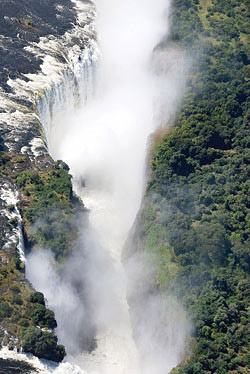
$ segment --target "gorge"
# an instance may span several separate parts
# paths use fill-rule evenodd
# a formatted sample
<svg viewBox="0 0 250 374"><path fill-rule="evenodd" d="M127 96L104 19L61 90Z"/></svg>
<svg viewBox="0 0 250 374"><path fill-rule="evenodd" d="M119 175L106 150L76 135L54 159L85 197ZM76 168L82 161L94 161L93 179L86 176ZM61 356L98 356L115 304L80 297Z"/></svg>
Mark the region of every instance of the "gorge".
<svg viewBox="0 0 250 374"><path fill-rule="evenodd" d="M0 159L1 175L0 206L1 233L0 302L0 339L4 347L0 353L0 370L9 374L16 373L97 374L224 374L247 373L248 352L249 210L249 125L248 96L249 50L247 22L249 11L248 1L236 2L217 0L158 1L154 4L149 0L126 1L98 0L94 2L78 0L22 1L18 3L3 0L1 5L1 63ZM18 353L21 347L35 356Z"/></svg>
<svg viewBox="0 0 250 374"><path fill-rule="evenodd" d="M140 373L165 372L177 364L184 347L176 347L177 354L164 358L163 347L158 347L155 340L151 359L147 357L147 365L141 370L144 358L140 361L134 340L126 297L126 280L121 261L122 248L139 208L144 188L146 155L148 137L154 130L174 114L180 91L184 83L182 57L172 49L168 55L164 46L152 54L155 47L166 36L169 4L161 0L157 6L147 1L129 2L105 2L99 1L95 4L97 8L97 39L100 43L101 53L90 30L90 47L85 45L84 54L75 50L67 52L59 49L57 53L69 53L65 60L72 59L70 68L62 69L56 54L45 55L41 68L43 75L25 74L29 81L15 80L7 82L20 97L45 91L35 102L49 152L55 160L60 158L67 163L73 176L74 189L89 211L89 223L80 215L78 225L81 232L78 245L82 248L71 255L60 274L56 273L54 253L48 248L39 246L29 254L26 260L26 273L33 286L44 293L50 308L54 311L58 326L57 333L60 343L66 346L68 360L77 364L88 373ZM28 48L35 54L62 47L54 41L41 38L39 43ZM96 332L96 347L92 353L81 355L81 344L86 345L92 330ZM79 18L93 19L94 5L79 3ZM39 217L32 223L32 230L36 232L43 229L47 223L45 218ZM38 139L33 142L34 149L42 149L42 142ZM78 288L87 288L89 306L85 306L87 297ZM58 215L57 210L52 208L49 214ZM125 14L128 18L128 23L122 22ZM185 332L179 330L177 334L184 336ZM24 146L21 153L28 152ZM91 319L87 316L91 308ZM145 330L145 340L149 338ZM155 360L161 362L157 367ZM164 107L165 117L161 113ZM151 314L152 319L158 317Z"/></svg>
<svg viewBox="0 0 250 374"><path fill-rule="evenodd" d="M40 117L48 135L49 149L54 159L61 159L67 162L73 175L73 182L76 192L82 199L85 205L89 210L90 228L83 230L82 240L83 254L74 258L63 276L67 280L67 284L63 284L63 279L55 281L53 277L49 257L35 253L28 258L27 274L33 285L44 293L48 299L49 305L55 312L58 325L57 334L70 356L75 357L80 334L84 334L85 306L81 300L76 301L76 310L72 310L74 290L70 289L69 282L74 282L77 276L77 283L87 284L91 306L92 322L97 333L97 347L92 354L72 359L88 372L113 373L140 373L139 367L143 365L142 373L165 372L177 364L184 345L181 341L186 332L176 329L176 335L181 334L176 340L181 347L174 347L170 358L153 338L154 332L145 331L144 340L150 339L151 352L147 353L147 365L139 361L131 327L126 297L126 280L122 270L121 257L122 247L139 207L143 191L145 163L148 136L167 118L160 118L160 108L164 107L169 116L173 113L184 78L180 76L183 69L178 61L178 54L164 52L163 48L156 52L152 63L152 50L166 33L167 11L165 1L156 6L145 2L132 2L120 3L111 1L110 4L97 2L97 32L101 50L101 55L95 71L89 71L96 76L83 81L96 82L94 89L86 87L88 99L72 112L72 107L62 113L55 106L48 115L41 111ZM79 330L80 323L75 324L76 332L70 323L73 312L77 321L82 321L83 331ZM121 23L125 14L129 20L129 25ZM151 314L151 320L156 319L157 315ZM66 83L65 92L71 92ZM62 288L63 302L59 291ZM165 96L160 90L164 86ZM60 103L60 95L55 101ZM41 269L49 269L49 274ZM170 91L166 95L167 85ZM176 58L174 67L172 59ZM47 104L46 108L54 107ZM70 326L65 334L68 323ZM53 119L46 122L46 118Z"/></svg>

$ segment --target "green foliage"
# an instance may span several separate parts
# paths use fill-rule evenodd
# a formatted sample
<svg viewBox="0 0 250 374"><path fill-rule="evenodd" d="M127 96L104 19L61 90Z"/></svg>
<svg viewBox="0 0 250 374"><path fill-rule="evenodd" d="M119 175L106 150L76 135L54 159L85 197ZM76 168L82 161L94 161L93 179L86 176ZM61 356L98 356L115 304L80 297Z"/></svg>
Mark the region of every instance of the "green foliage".
<svg viewBox="0 0 250 374"><path fill-rule="evenodd" d="M20 326L24 327L28 327L29 325L29 321L27 319L23 318L22 317L19 321Z"/></svg>
<svg viewBox="0 0 250 374"><path fill-rule="evenodd" d="M42 305L45 306L45 301L43 293L39 292L34 292L34 293L30 295L30 301L33 303L37 303Z"/></svg>
<svg viewBox="0 0 250 374"><path fill-rule="evenodd" d="M13 226L16 227L17 227L18 223L18 220L16 216L14 217L10 219L9 219L8 223Z"/></svg>
<svg viewBox="0 0 250 374"><path fill-rule="evenodd" d="M67 171L65 172L69 172L69 170L70 170L68 165L64 162L62 160L58 160L55 165L56 170L57 169L61 169Z"/></svg>
<svg viewBox="0 0 250 374"><path fill-rule="evenodd" d="M24 337L22 347L25 352L30 352L37 356L37 357L55 361L60 363L65 356L65 350L63 346L57 344L57 337L48 331L43 331L36 327L28 327L24 332Z"/></svg>
<svg viewBox="0 0 250 374"><path fill-rule="evenodd" d="M249 360L249 313L250 227L250 206L249 189L250 161L249 104L250 88L248 80L250 51L249 44L245 36L249 32L246 25L249 21L249 1L236 2L221 0L203 1L175 0L172 18L172 40L184 47L197 62L190 71L190 78L183 105L177 117L175 129L162 140L155 150L152 161L152 172L148 187L146 204L141 216L141 229L145 249L158 253L158 282L163 292L170 292L176 295L186 307L195 328L194 354L191 359L173 372L181 374L225 374L246 373Z"/></svg>
<svg viewBox="0 0 250 374"><path fill-rule="evenodd" d="M0 166L5 165L10 159L10 158L7 152L2 152L1 150L0 155Z"/></svg>
<svg viewBox="0 0 250 374"><path fill-rule="evenodd" d="M27 252L39 243L40 247L52 250L57 261L63 261L67 255L76 247L78 240L78 228L77 217L85 211L79 199L73 195L72 190L71 177L68 166L60 160L46 169L38 171L31 167L26 156L13 154L10 155L1 151L0 156L0 167L5 176L17 185L21 198L18 205L22 218L25 245ZM30 286L24 282L24 273L25 267L18 255L14 250L6 260L6 265L0 268L1 295L0 306L0 316L1 324L11 336L15 336L23 343L23 347L26 352L31 352L39 357L57 361L61 361L65 355L65 350L63 346L57 345L57 339L53 332L57 325L54 312L46 308L43 294L38 292L32 293ZM16 228L18 222L17 217L9 219L9 224ZM11 205L7 207L11 213L15 210L15 206ZM0 343L4 340L0 336ZM17 281L21 286L17 287Z"/></svg>
<svg viewBox="0 0 250 374"><path fill-rule="evenodd" d="M176 10L172 16L171 22L172 40L188 45L191 45L197 38L197 33L201 32L203 28L199 17L196 12L197 8L196 2L191 0L186 0L184 1L178 0L175 1ZM182 11L184 8L185 12Z"/></svg>
<svg viewBox="0 0 250 374"><path fill-rule="evenodd" d="M76 244L76 239L78 235L78 228L76 220L76 210L80 211L80 206L79 202L72 192L71 175L68 173L69 169L66 163L62 161L57 161L54 168L46 172L37 172L33 170L27 170L16 174L15 179L18 186L27 197L29 202L21 211L21 213L28 225L33 225L32 230L28 230L28 242L26 244L27 249L37 243L44 248L48 248L54 253L56 260L61 261L70 253L72 249Z"/></svg>
<svg viewBox="0 0 250 374"><path fill-rule="evenodd" d="M32 27L33 27L34 23L32 19L26 19L28 20L24 20L27 25L27 26Z"/></svg>
<svg viewBox="0 0 250 374"><path fill-rule="evenodd" d="M17 257L14 257L13 261L16 269L20 271L24 271L25 267L24 262L23 264L20 258L16 256Z"/></svg>
<svg viewBox="0 0 250 374"><path fill-rule="evenodd" d="M52 329L56 328L57 326L57 324L55 318L54 312L48 309L43 305L39 304L38 304L32 309L32 313L31 315L33 324L35 325L39 325L41 327L46 327Z"/></svg>
<svg viewBox="0 0 250 374"><path fill-rule="evenodd" d="M16 162L14 163L22 164L26 162L27 160L27 156L16 156L14 161Z"/></svg>
<svg viewBox="0 0 250 374"><path fill-rule="evenodd" d="M40 174L34 171L30 170L19 173L16 176L16 182L19 188L29 187L30 192L34 194L36 198L41 200L41 203L39 207L46 207L50 202L50 205L56 205L60 201L66 200L67 202L72 196L72 192L71 177L65 169L67 167L63 168L59 168L54 171L51 171L48 177ZM47 199L51 199L48 201ZM51 194L49 193L54 192Z"/></svg>
<svg viewBox="0 0 250 374"><path fill-rule="evenodd" d="M19 294L21 292L19 286L18 287L15 283L13 286L10 286L10 290L15 294Z"/></svg>
<svg viewBox="0 0 250 374"><path fill-rule="evenodd" d="M56 328L57 324L55 318L54 312L46 308L45 303L45 301L43 293L39 292L34 292L34 293L30 295L30 300L33 305L28 317L32 318L32 321L34 325L38 325L41 327L46 327L52 329Z"/></svg>
<svg viewBox="0 0 250 374"><path fill-rule="evenodd" d="M23 303L22 297L18 294L14 294L12 298L12 304L15 304L22 305Z"/></svg>
<svg viewBox="0 0 250 374"><path fill-rule="evenodd" d="M8 302L3 302L1 299L0 302L0 319L6 318L10 318L12 314L13 310L13 309L9 304Z"/></svg>
<svg viewBox="0 0 250 374"><path fill-rule="evenodd" d="M39 357L57 361L61 361L65 355L64 347L57 345L57 339L54 335L53 330L57 327L54 312L45 307L45 300L43 294L39 292L33 292L28 283L24 281L24 274L16 269L13 261L9 261L8 264L0 268L1 295L0 302L0 316L1 326L7 331L9 335L18 337L19 341L23 342L26 352L38 353ZM31 338L26 331L40 331L39 340L35 333L36 347L30 349L28 342ZM0 336L0 342L2 343L4 336Z"/></svg>

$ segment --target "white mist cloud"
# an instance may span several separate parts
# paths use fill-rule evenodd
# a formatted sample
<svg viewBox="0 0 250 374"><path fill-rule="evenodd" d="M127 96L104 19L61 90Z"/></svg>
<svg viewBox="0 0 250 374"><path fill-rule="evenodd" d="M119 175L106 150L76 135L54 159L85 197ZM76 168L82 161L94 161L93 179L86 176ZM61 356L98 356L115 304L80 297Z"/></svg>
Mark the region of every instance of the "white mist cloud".
<svg viewBox="0 0 250 374"><path fill-rule="evenodd" d="M74 284L74 277L72 272L73 268L71 266L69 271L66 267L64 272L60 274L56 272L56 266L54 258L50 251L40 250L38 249L29 255L27 259L26 274L27 278L31 281L36 290L43 292L49 304L49 307L55 312L58 325L57 334L60 342L65 345L68 353L71 354L79 352L81 345L85 343L83 339L87 339L89 331L85 331L85 336L79 331L79 327L86 323L86 330L88 330L88 323L89 316L84 304L81 293L78 292Z"/></svg>
<svg viewBox="0 0 250 374"><path fill-rule="evenodd" d="M121 253L124 242L140 206L144 185L148 136L159 126L167 124L174 114L179 103L184 84L183 57L181 53L169 48L154 48L168 32L168 16L170 0L96 0L97 13L97 31L102 53L99 69L96 73L95 95L83 106L66 113L59 123L53 123L53 112L52 118L49 143L52 156L56 159L62 159L68 163L74 178L74 187L90 210L90 228L83 227L82 251L72 256L61 275L57 275L53 269L53 259L50 255L40 252L30 255L28 265L28 277L37 289L43 291L56 314L59 336L72 356L77 345L85 335L86 318L91 328L97 329L97 348L93 355L86 355L78 360L84 369L101 374L136 374L140 372L135 344L133 340L126 297L126 281L121 263ZM157 319L160 296L156 295L152 299L144 300L144 309L138 309L138 319L142 312L153 325L157 320L157 326L151 330L142 320L139 342L139 353L147 365L142 364L142 374L166 374L171 364L166 362L172 355L173 350L177 351L180 342L172 327L166 330L168 342L158 334L162 327L161 319ZM85 308L86 302L86 291L91 315L90 320ZM172 304L166 316L172 322ZM139 264L132 268L135 274L139 271Z"/></svg>
<svg viewBox="0 0 250 374"><path fill-rule="evenodd" d="M157 286L157 258L156 254L151 254L140 251L133 241L136 237L135 231L126 245L126 251L128 251L128 256L124 261L128 282L127 296L131 307L131 320L134 331L134 335L140 358L140 366L142 374L167 374L180 363L188 352L189 342L191 327L184 310L176 298L168 294L161 293Z"/></svg>
<svg viewBox="0 0 250 374"><path fill-rule="evenodd" d="M167 32L167 19L169 2L165 0L154 2L150 0L124 1L111 0L107 1L97 0L96 4L98 13L97 28L102 54L99 71L97 73L95 95L84 107L69 114L68 118L55 125L50 141L52 155L56 158L61 158L69 164L75 179L85 180L87 189L83 192L86 196L87 190L99 192L103 197L106 191L108 204L114 210L117 217L123 212L123 219L116 228L124 239L139 207L143 190L145 155L148 136L160 125L165 125L167 121L175 111L181 88L183 87L183 73L182 62L178 53L169 57L169 51L155 51L153 60L152 55L155 46ZM58 136L62 133L63 137Z"/></svg>

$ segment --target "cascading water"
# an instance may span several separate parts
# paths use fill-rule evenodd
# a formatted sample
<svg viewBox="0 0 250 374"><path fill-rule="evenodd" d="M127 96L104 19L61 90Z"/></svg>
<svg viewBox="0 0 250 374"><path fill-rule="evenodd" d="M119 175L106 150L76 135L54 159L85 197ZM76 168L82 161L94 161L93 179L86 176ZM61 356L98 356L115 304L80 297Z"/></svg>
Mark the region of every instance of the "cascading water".
<svg viewBox="0 0 250 374"><path fill-rule="evenodd" d="M77 63L74 64L72 68L67 70L60 76L60 80L54 83L52 87L46 90L44 94L37 102L36 106L43 125L43 129L47 144L51 151L54 147L50 143L54 137L52 133L54 129L53 124L60 123L64 116L70 114L75 106L85 105L93 94L94 89L95 73L97 68L99 51L96 47L94 50L86 50L84 55L79 56Z"/></svg>
<svg viewBox="0 0 250 374"><path fill-rule="evenodd" d="M138 354L131 327L128 307L126 299L126 280L121 262L122 248L139 208L143 192L144 178L144 168L148 137L162 121L160 114L164 108L164 123L175 106L179 87L182 82L178 64L165 66L160 64L156 76L152 65L152 54L155 47L166 32L167 16L169 4L167 0L158 0L155 4L150 0L105 0L95 0L98 13L97 22L97 30L101 51L101 58L97 49L86 50L85 55L78 58L73 66L37 102L38 112L52 157L66 161L70 166L75 190L90 211L89 216L90 224L88 228L83 227L82 244L85 256L74 257L66 270L66 281L59 279L53 269L53 260L50 255L37 253L28 259L27 274L35 287L45 293L51 308L55 311L58 324L58 336L61 343L65 344L68 352L68 361L78 365L89 374L165 374L178 362L176 358L167 367L164 360L161 368L151 362L149 366L151 371L146 370ZM77 347L85 328L84 324L85 318L84 303L74 291L70 281L77 278L89 287L89 299L96 333L97 347L90 353L80 353ZM48 58L45 65L49 68L51 62ZM73 373L73 365L66 370ZM166 353L160 348L160 356ZM156 343L152 340L148 345ZM153 355L157 361L159 356Z"/></svg>

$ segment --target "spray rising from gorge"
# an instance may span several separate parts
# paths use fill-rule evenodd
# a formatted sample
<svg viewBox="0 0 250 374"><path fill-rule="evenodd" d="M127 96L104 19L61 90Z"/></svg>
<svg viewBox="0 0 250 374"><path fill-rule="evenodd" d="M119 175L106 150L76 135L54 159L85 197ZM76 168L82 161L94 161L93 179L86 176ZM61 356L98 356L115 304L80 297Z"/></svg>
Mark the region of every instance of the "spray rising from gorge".
<svg viewBox="0 0 250 374"><path fill-rule="evenodd" d="M166 27L168 20L169 4L164 0L159 0L154 3L150 0L125 1L111 0L96 0L97 16L97 32L102 53L98 70L94 71L96 84L93 93L89 94L87 102L83 102L79 108L72 107L62 114L51 113L51 121L46 123L49 149L53 157L67 162L73 175L74 188L90 212L88 225L79 218L79 223L82 228L81 251L73 255L65 267L62 278L54 270L54 260L50 252L38 251L29 256L27 270L28 277L36 288L44 292L51 308L55 311L58 324L57 332L60 342L66 345L69 361L76 363L88 373L109 374L165 374L179 362L184 343L185 331L184 323L178 330L171 326L176 310L174 304L169 305L168 322L171 346L163 347L163 340L154 340L154 335L148 326L143 326L141 343L138 348L134 340L126 297L126 279L121 262L122 248L140 206L144 187L146 157L148 137L157 127L167 122L174 113L183 87L182 60L175 53L162 49L154 49L168 31ZM92 331L96 332L96 347L92 353L81 354L81 346L85 344ZM150 301L148 313L153 325L159 314L159 296ZM88 308L84 295L78 290L88 287ZM130 266L133 274L139 273L135 262Z"/></svg>

